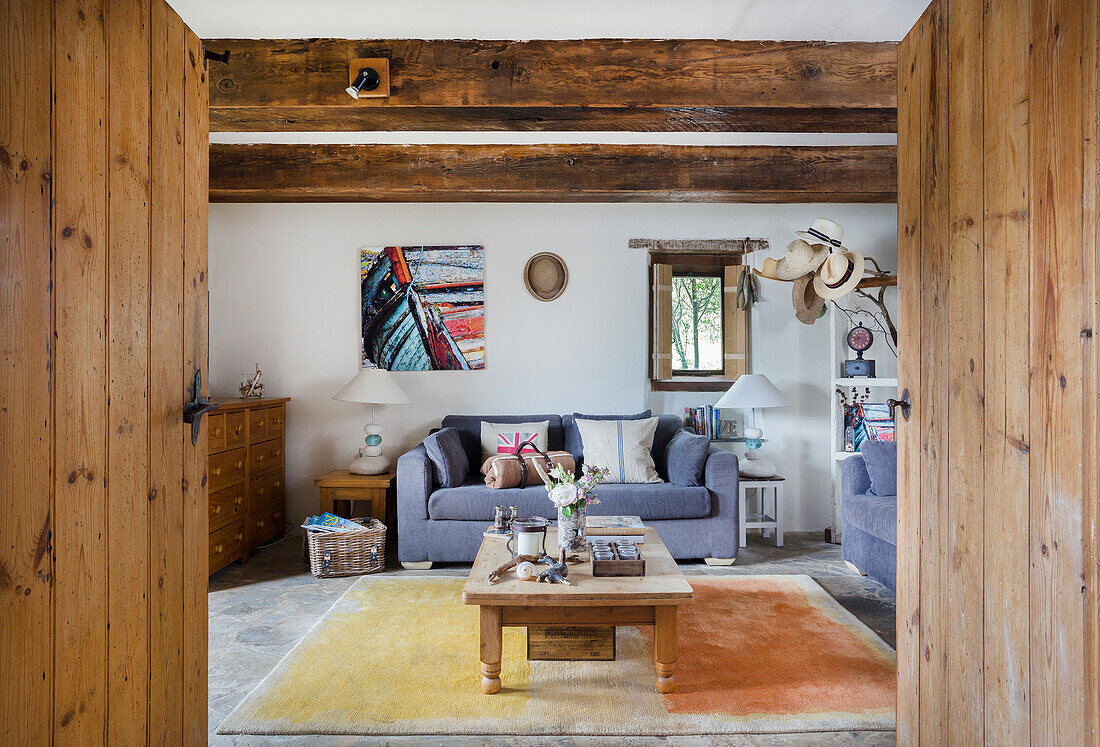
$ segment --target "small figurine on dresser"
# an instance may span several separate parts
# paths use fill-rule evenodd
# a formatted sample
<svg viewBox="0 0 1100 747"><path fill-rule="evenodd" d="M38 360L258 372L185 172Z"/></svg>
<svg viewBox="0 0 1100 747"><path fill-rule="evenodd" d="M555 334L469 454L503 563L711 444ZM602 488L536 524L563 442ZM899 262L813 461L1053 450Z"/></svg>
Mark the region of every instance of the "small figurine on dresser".
<svg viewBox="0 0 1100 747"><path fill-rule="evenodd" d="M250 376L246 374L242 376L242 380L239 389L240 393L243 398L262 398L264 391L263 375L258 363L256 365L255 374Z"/></svg>

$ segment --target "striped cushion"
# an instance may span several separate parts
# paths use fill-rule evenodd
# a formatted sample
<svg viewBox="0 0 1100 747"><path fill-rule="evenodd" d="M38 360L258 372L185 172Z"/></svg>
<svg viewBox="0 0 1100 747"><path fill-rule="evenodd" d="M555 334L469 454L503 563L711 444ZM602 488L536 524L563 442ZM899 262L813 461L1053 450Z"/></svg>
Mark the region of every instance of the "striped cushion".
<svg viewBox="0 0 1100 747"><path fill-rule="evenodd" d="M656 470L651 451L658 418L654 417L642 420L587 420L579 418L575 421L583 442L583 460L585 464L607 468L612 475L603 482L616 483L655 483L662 482Z"/></svg>

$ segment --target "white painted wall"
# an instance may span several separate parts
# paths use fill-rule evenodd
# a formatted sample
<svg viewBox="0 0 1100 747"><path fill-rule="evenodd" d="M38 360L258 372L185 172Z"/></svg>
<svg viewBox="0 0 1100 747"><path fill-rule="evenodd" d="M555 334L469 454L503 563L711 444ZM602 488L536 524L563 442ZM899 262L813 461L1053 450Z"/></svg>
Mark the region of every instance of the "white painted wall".
<svg viewBox="0 0 1100 747"><path fill-rule="evenodd" d="M477 372L396 373L414 405L379 408L391 457L416 444L446 413L633 412L649 406L658 412L680 413L685 405L713 403L719 394L649 394L646 375L648 290L645 253L627 248L628 238L765 237L778 255L797 229L824 215L844 224L851 247L868 252L896 268L896 211L893 205L756 205L396 204L238 205L214 204L210 211L211 376L215 395L233 396L239 374L262 364L269 394L293 397L287 416L288 515L291 521L318 509L313 477L347 463L359 445L370 407L329 399L357 371L359 342L358 249L363 246L474 243L486 246L486 370ZM769 442L764 451L788 478L789 529L820 530L830 522L828 418L833 370L825 321L811 328L794 320L787 284L764 283L765 302L755 308L753 320L753 369L767 374L794 401L793 407L767 411L764 424ZM550 250L562 256L570 267L570 286L559 300L546 304L529 297L522 283L522 268L532 253Z"/></svg>
<svg viewBox="0 0 1100 747"><path fill-rule="evenodd" d="M370 408L328 399L356 370L359 341L357 250L365 244L482 243L487 249L487 370L473 373L407 373L399 378L416 404L380 410L392 455L413 444L447 412L633 411L646 407L677 414L686 406L716 401L718 395L649 395L646 380L646 257L625 247L629 237L766 237L778 254L794 230L821 216L831 216L847 227L851 245L896 265L894 206L618 205L450 205L211 205L211 362L214 393L233 395L237 376L260 361L267 375L268 391L294 397L288 412L289 515L292 519L317 509L312 477L348 461L361 439L360 427ZM838 40L900 40L927 6L927 0L692 0L561 0L551 3L534 0L405 0L401 2L326 0L169 0L200 37L270 37L552 39L589 37ZM829 410L833 385L826 324L808 328L793 319L786 286L770 284L754 318L754 370L765 372L794 399L795 406L765 414L766 452L789 478L789 524L795 529L821 529L829 520ZM764 133L216 133L211 140L223 142L648 142L690 144L867 144L895 142L891 135L780 135ZM543 249L560 253L570 266L571 286L557 302L545 305L527 296L520 274L527 257Z"/></svg>

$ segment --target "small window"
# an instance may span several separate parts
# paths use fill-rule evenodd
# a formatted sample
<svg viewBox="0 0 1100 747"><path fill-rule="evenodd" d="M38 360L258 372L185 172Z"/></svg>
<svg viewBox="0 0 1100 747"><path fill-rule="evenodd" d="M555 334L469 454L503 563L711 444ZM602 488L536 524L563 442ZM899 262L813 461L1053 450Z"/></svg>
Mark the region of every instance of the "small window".
<svg viewBox="0 0 1100 747"><path fill-rule="evenodd" d="M721 276L692 273L674 273L672 280L672 349L673 375L722 375L724 360L722 325L723 280Z"/></svg>
<svg viewBox="0 0 1100 747"><path fill-rule="evenodd" d="M739 258L658 255L651 264L652 294L650 308L651 385L655 390L706 391L723 391L740 375L747 372L749 340L748 311L737 307L736 289L743 267Z"/></svg>

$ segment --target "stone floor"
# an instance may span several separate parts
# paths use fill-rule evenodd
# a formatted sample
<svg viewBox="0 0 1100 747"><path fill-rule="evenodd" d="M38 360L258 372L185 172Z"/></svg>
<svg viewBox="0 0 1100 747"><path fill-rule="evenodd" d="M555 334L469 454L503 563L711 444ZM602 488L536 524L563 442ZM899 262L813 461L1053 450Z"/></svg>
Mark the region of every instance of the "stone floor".
<svg viewBox="0 0 1100 747"><path fill-rule="evenodd" d="M215 733L218 725L355 581L356 577L320 580L311 576L301 556L301 536L292 536L282 542L254 552L248 564L235 563L211 577L209 588L209 738L212 745L262 745L278 743L333 745L437 744L451 746L526 744L593 747L611 742L608 738L518 738L514 737L390 738L221 736ZM749 547L742 549L734 567L714 568L701 564L681 564L686 575L802 574L811 576L828 592L893 647L895 643L894 594L876 582L853 573L841 562L839 546L823 543L820 534L785 533L785 547L777 548L759 536L749 536ZM648 747L694 747L704 745L875 745L894 744L894 733L834 732L830 733L710 737L624 738L618 743ZM447 564L425 571L386 570L387 574L466 577L469 566Z"/></svg>

